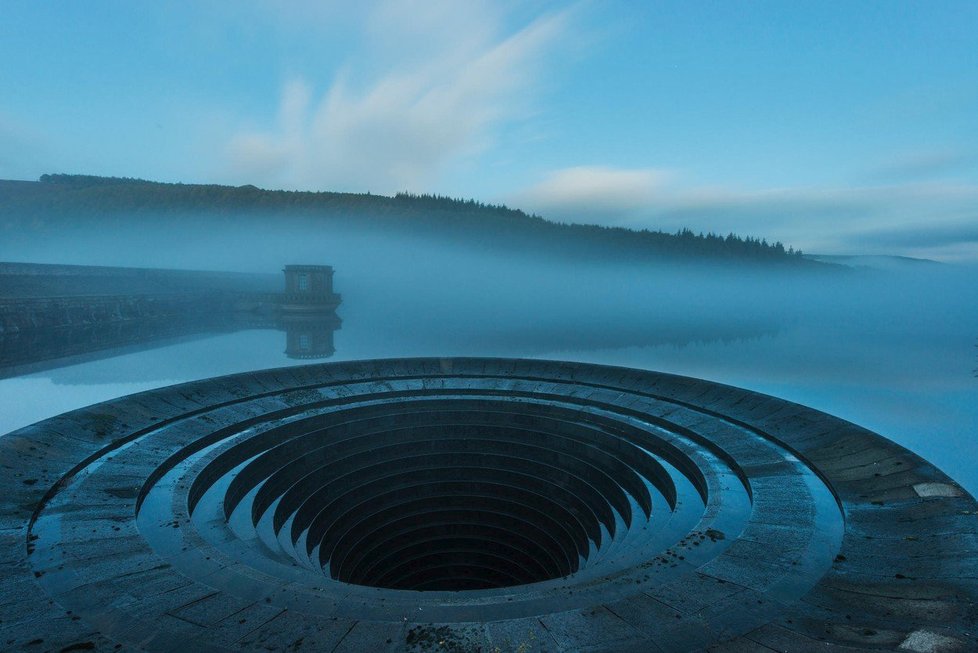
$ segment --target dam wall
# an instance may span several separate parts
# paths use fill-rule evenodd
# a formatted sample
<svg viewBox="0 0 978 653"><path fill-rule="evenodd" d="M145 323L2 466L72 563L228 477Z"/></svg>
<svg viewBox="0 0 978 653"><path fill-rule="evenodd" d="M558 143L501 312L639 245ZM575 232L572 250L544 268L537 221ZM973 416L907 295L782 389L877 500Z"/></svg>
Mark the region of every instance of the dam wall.
<svg viewBox="0 0 978 653"><path fill-rule="evenodd" d="M179 316L230 312L242 305L253 310L258 302L247 300L249 296L272 293L281 282L275 275L201 271L19 263L0 263L0 336L38 330L85 327Z"/></svg>
<svg viewBox="0 0 978 653"><path fill-rule="evenodd" d="M234 299L217 292L199 292L195 293L120 294L106 295L0 299L0 336L33 331L64 328L70 329L212 312L228 312L234 308Z"/></svg>
<svg viewBox="0 0 978 653"><path fill-rule="evenodd" d="M210 271L93 266L0 262L0 300L24 298L134 294L147 295L181 294L208 291L231 292L275 292L281 289L281 279L278 275Z"/></svg>
<svg viewBox="0 0 978 653"><path fill-rule="evenodd" d="M0 377L31 373L58 366L82 362L191 335L253 329L277 329L288 333L287 356L294 358L320 358L333 354L332 334L341 324L334 311L342 298L332 290L332 268L328 266L285 266L285 279L277 275L222 272L19 263L0 263Z"/></svg>

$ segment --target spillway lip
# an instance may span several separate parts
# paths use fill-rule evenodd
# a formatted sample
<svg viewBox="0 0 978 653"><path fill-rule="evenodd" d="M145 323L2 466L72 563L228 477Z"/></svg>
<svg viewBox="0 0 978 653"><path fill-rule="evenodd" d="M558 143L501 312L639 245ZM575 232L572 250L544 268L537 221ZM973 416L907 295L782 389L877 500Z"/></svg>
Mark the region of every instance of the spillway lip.
<svg viewBox="0 0 978 653"><path fill-rule="evenodd" d="M136 394L45 420L0 438L4 503L0 536L0 639L6 647L137 649L264 650L309 647L315 650L678 650L762 648L800 650L833 644L847 649L968 650L978 649L978 504L960 486L920 457L867 429L795 403L708 381L642 370L555 361L478 358L423 358L358 361L275 369L204 380Z"/></svg>

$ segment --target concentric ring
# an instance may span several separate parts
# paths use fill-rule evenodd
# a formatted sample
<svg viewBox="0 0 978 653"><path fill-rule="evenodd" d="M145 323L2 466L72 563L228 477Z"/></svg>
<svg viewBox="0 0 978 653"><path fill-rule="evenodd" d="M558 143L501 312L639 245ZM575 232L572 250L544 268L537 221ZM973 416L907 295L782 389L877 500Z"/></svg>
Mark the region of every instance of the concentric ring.
<svg viewBox="0 0 978 653"><path fill-rule="evenodd" d="M142 393L53 418L0 439L4 465L13 471L5 486L3 639L9 648L39 639L51 650L83 644L151 650L270 650L308 647L314 650L696 650L712 646L801 650L828 642L852 648L911 647L922 641L960 651L975 646L977 504L933 466L878 435L809 408L728 386L653 372L547 361L495 359L397 359L307 366L224 377Z"/></svg>

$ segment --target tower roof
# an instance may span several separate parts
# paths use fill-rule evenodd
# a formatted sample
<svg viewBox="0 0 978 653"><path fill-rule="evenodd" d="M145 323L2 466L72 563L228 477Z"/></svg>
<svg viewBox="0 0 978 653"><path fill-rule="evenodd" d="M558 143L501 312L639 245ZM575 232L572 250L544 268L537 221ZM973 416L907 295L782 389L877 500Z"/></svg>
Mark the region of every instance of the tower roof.
<svg viewBox="0 0 978 653"><path fill-rule="evenodd" d="M297 271L295 272L303 271L310 272L321 271L328 272L333 270L332 266L324 265L307 265L297 264L295 265L286 265L283 270L287 272Z"/></svg>

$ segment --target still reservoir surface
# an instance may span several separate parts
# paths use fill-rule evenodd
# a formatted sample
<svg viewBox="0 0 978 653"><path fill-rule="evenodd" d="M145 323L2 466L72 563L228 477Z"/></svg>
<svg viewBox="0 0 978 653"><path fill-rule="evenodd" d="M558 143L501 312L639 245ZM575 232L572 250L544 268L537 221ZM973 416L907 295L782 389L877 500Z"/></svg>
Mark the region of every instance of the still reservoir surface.
<svg viewBox="0 0 978 653"><path fill-rule="evenodd" d="M705 285L692 294L680 294L665 285L633 283L625 288L599 273L569 289L555 279L537 278L531 291L509 284L505 290L474 279L448 287L447 294L411 291L437 279L414 279L398 288L385 287L382 279L340 279L342 326L332 334L335 353L317 361L287 357L285 332L266 329L192 334L95 359L0 380L0 434L60 413L131 393L202 378L271 367L372 358L420 356L493 356L546 358L643 368L698 377L774 395L842 417L882 434L930 460L974 494L978 494L978 303L970 270L956 270L921 280L874 277L862 291L844 296L822 287L797 302L798 287L773 299L769 288L760 299L742 296L735 311ZM547 311L537 310L545 296Z"/></svg>

